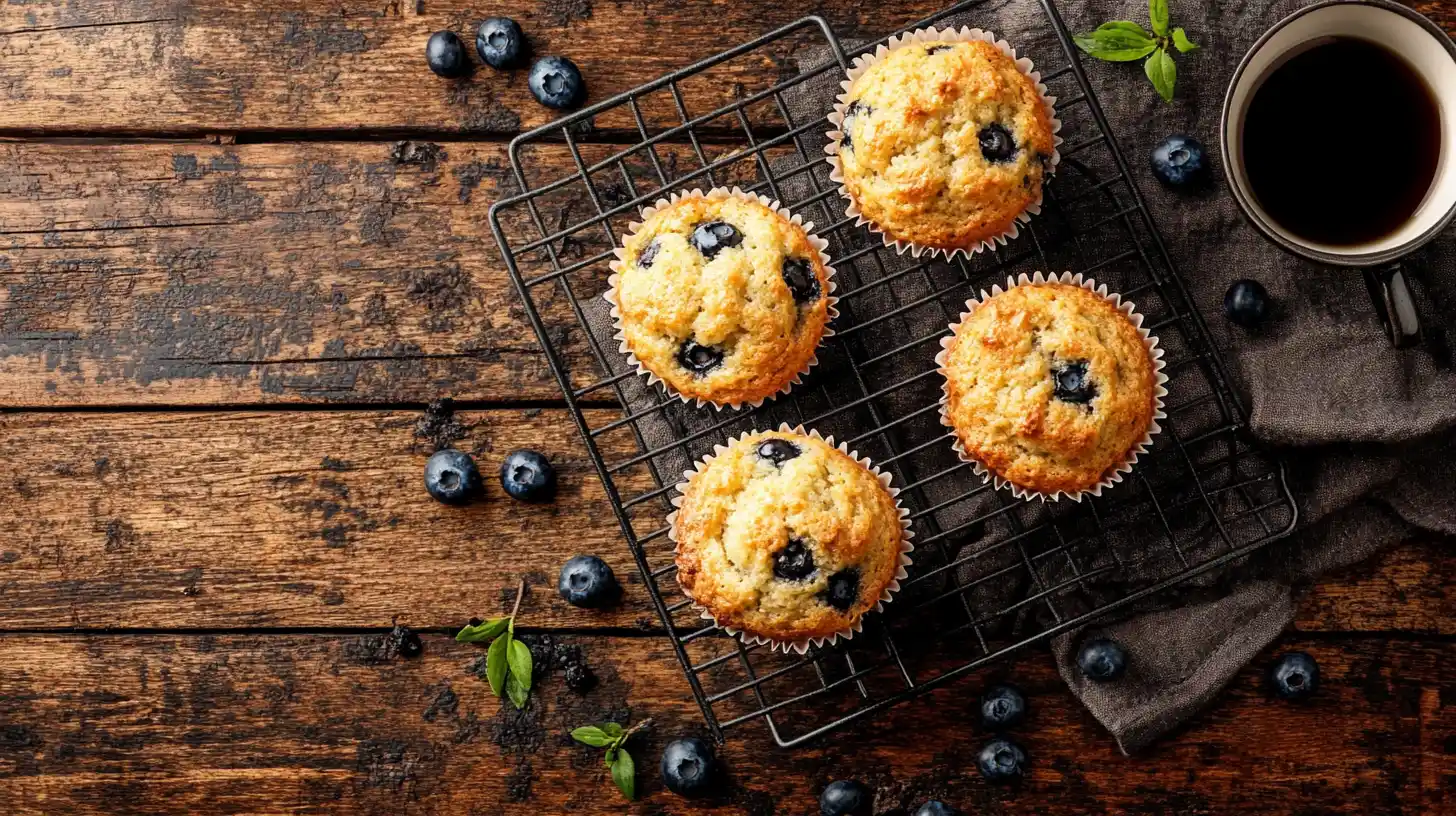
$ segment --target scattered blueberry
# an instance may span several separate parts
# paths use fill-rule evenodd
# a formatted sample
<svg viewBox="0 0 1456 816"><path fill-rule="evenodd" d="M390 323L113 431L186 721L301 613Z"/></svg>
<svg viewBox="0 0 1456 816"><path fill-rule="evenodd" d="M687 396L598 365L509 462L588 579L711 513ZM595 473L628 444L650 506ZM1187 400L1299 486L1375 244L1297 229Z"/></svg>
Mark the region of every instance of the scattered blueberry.
<svg viewBox="0 0 1456 816"><path fill-rule="evenodd" d="M665 785L674 793L686 797L693 797L705 793L713 786L717 773L714 748L705 741L697 738L685 738L673 741L664 750L661 761L661 771Z"/></svg>
<svg viewBox="0 0 1456 816"><path fill-rule="evenodd" d="M930 800L923 804L920 808L916 810L914 816L963 816L963 812L938 800Z"/></svg>
<svg viewBox="0 0 1456 816"><path fill-rule="evenodd" d="M532 65L527 80L528 88L537 101L546 106L557 109L567 109L579 105L585 97L585 83L577 66L568 58L556 56L547 56L538 60Z"/></svg>
<svg viewBox="0 0 1456 816"><path fill-rule="evenodd" d="M781 274L795 301L800 303L816 301L820 293L820 286L819 281L808 261L798 259L786 258L783 263Z"/></svg>
<svg viewBox="0 0 1456 816"><path fill-rule="evenodd" d="M500 470L500 482L507 493L516 499L529 502L549 501L556 493L556 472L545 456L533 450L524 449L511 452L502 463Z"/></svg>
<svg viewBox="0 0 1456 816"><path fill-rule="evenodd" d="M423 644L419 635L412 631L405 631L399 636L397 644L397 651L400 656L407 658L413 658L419 656L423 650Z"/></svg>
<svg viewBox="0 0 1456 816"><path fill-rule="evenodd" d="M738 246L742 240L742 234L732 225L722 221L715 221L698 225L691 237L691 243L707 258L711 259L723 249Z"/></svg>
<svg viewBox="0 0 1456 816"><path fill-rule="evenodd" d="M679 362L685 369L700 375L707 373L721 364L723 360L723 355L722 351L713 347L701 345L692 340L686 340L680 348L677 358Z"/></svg>
<svg viewBox="0 0 1456 816"><path fill-rule="evenodd" d="M603 608L615 602L621 593L620 586L610 566L596 556L578 555L568 560L561 569L558 580L558 592L563 599L575 606L591 609Z"/></svg>
<svg viewBox="0 0 1456 816"><path fill-rule="evenodd" d="M1314 659L1305 652L1291 652L1281 656L1271 669L1269 677L1275 693L1281 698L1287 700L1299 700L1306 699L1317 691L1319 683L1319 668Z"/></svg>
<svg viewBox="0 0 1456 816"><path fill-rule="evenodd" d="M1004 162L1010 160L1017 150L1013 137L1009 130L999 123L992 123L982 128L978 134L978 138L982 154L989 162Z"/></svg>
<svg viewBox="0 0 1456 816"><path fill-rule="evenodd" d="M1151 153L1151 167L1153 172L1161 182L1172 187L1185 187L1200 181L1205 177L1207 170L1204 147L1196 138L1184 135L1172 135L1155 147Z"/></svg>
<svg viewBox="0 0 1456 816"><path fill-rule="evenodd" d="M950 45L933 45L928 47L926 52L928 56L952 50L954 46Z"/></svg>
<svg viewBox="0 0 1456 816"><path fill-rule="evenodd" d="M1267 291L1262 284L1254 280L1242 279L1234 282L1226 292L1224 300L1224 313L1229 320L1241 326L1249 328L1258 326L1266 317L1269 309L1269 297Z"/></svg>
<svg viewBox="0 0 1456 816"><path fill-rule="evenodd" d="M778 438L770 438L761 443L757 451L758 456L772 462L777 466L786 461L796 458L801 454L801 450L791 442Z"/></svg>
<svg viewBox="0 0 1456 816"><path fill-rule="evenodd" d="M998 738L990 741L982 748L977 759L978 769L984 778L992 782L1006 782L1018 780L1025 775L1027 758L1022 748L1009 740Z"/></svg>
<svg viewBox="0 0 1456 816"><path fill-rule="evenodd" d="M858 600L860 580L860 572L856 569L852 567L841 570L830 577L828 587L825 593L825 601L832 607L842 612L847 612Z"/></svg>
<svg viewBox="0 0 1456 816"><path fill-rule="evenodd" d="M815 570L815 564L812 552L801 539L790 539L788 544L774 555L773 575L784 580L801 581L813 574Z"/></svg>
<svg viewBox="0 0 1456 816"><path fill-rule="evenodd" d="M1128 659L1125 650L1115 641L1105 638L1095 638L1084 644L1077 656L1077 664L1083 675L1095 682L1108 682L1120 678L1126 671Z"/></svg>
<svg viewBox="0 0 1456 816"><path fill-rule="evenodd" d="M463 76L470 70L464 46L457 35L450 31L437 31L431 35L427 42L426 53L427 62L431 70L439 76L450 78Z"/></svg>
<svg viewBox="0 0 1456 816"><path fill-rule="evenodd" d="M464 503L480 490L482 482L478 469L470 455L452 448L446 448L438 451L429 458L425 471L425 486L430 495L440 502L451 504Z"/></svg>
<svg viewBox="0 0 1456 816"><path fill-rule="evenodd" d="M1024 721L1027 711L1026 699L1016 687L1002 684L991 687L982 696L980 704L981 722L984 727L993 731L999 731L1015 727Z"/></svg>
<svg viewBox="0 0 1456 816"><path fill-rule="evenodd" d="M829 783L820 796L820 816L870 816L873 800L873 794L864 784L853 780L840 780Z"/></svg>
<svg viewBox="0 0 1456 816"><path fill-rule="evenodd" d="M642 252L637 259L637 263L638 267L643 269L650 268L656 256L661 249L661 245L658 239L654 238Z"/></svg>
<svg viewBox="0 0 1456 816"><path fill-rule="evenodd" d="M485 20L478 26L475 44L477 52L482 61L495 69L504 69L516 67L525 49L526 41L522 29L513 19L505 17L493 17Z"/></svg>
<svg viewBox="0 0 1456 816"><path fill-rule="evenodd" d="M1089 364L1085 361L1072 361L1053 365L1051 371L1054 383L1054 397L1063 402L1086 405L1097 395L1096 386L1087 375Z"/></svg>

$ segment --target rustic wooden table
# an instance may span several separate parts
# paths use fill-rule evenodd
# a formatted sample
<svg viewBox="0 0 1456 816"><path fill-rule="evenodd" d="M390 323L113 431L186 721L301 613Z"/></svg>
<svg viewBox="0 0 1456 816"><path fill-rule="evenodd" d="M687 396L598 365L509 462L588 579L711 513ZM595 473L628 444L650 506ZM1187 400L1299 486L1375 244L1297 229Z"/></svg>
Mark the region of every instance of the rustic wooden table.
<svg viewBox="0 0 1456 816"><path fill-rule="evenodd" d="M452 0L11 0L0 9L0 686L0 798L7 813L808 813L827 780L855 775L877 785L884 813L940 795L973 813L1456 813L1456 695L1451 547L1416 541L1318 585L1277 649L1305 648L1321 661L1327 684L1315 703L1296 707L1267 700L1253 665L1205 713L1142 756L1127 759L1063 687L1042 650L800 751L777 750L759 725L737 730L724 750L730 791L697 807L664 791L654 766L665 739L704 727L488 235L485 208L511 191L505 141L550 116L528 96L522 71L447 83L426 72L422 44L433 29L467 30L485 14L515 15L541 51L573 56L600 99L805 13L768 0L708 4L526 0L494 5ZM489 473L507 450L535 446L557 462L564 488L553 505L523 507L490 483L488 499L459 510L426 499L420 475L428 444L414 432L425 401L448 394L460 402L458 446L475 451ZM470 668L481 652L444 634L467 619L507 610L519 576L528 581L522 628L555 638L558 658L585 662L600 681L588 694L568 690L557 667L522 714L502 706ZM1022 738L1035 758L1033 777L1018 790L988 789L973 772L972 693L991 676L1011 676L1031 694L1035 713ZM658 723L639 745L641 802L625 807L594 752L569 741L571 726L625 716ZM576 551L599 552L629 583L621 608L591 615L567 607L552 590L557 566ZM816 4L842 35L872 36L934 11L931 0ZM379 638L396 620L424 633L422 657L392 657ZM750 89L793 63L789 54L740 79ZM1456 3L1423 6L1453 27Z"/></svg>

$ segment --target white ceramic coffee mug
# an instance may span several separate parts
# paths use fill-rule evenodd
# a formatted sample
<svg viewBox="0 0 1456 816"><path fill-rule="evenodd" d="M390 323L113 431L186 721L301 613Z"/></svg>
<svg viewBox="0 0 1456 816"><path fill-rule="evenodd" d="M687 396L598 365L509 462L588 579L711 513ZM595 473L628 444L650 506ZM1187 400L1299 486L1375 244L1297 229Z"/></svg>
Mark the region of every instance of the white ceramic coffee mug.
<svg viewBox="0 0 1456 816"><path fill-rule="evenodd" d="M1300 9L1277 23L1256 42L1237 67L1225 98L1221 125L1223 169L1236 201L1248 219L1268 238L1290 252L1332 266L1362 268L1390 338L1398 348L1420 343L1420 323L1399 260L1431 240L1456 218L1456 46L1437 25L1412 10L1383 0L1332 0ZM1253 195L1243 160L1244 118L1254 94L1270 74L1294 56L1337 37L1356 38L1373 42L1403 57L1424 80L1436 99L1441 122L1440 155L1435 176L1425 197L1407 221L1392 232L1366 243L1351 245L1320 244L1295 235L1270 218Z"/></svg>

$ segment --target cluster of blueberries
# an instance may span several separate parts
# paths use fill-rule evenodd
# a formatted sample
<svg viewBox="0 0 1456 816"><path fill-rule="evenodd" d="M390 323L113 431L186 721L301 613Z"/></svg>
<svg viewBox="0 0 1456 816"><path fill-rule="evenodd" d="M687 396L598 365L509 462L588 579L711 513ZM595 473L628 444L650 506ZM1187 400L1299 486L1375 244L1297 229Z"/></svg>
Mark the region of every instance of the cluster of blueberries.
<svg viewBox="0 0 1456 816"><path fill-rule="evenodd" d="M1195 189L1207 186L1210 169L1203 144L1194 137L1186 135L1173 135L1158 144L1151 152L1151 170L1161 183L1173 189ZM1249 279L1241 279L1233 282L1226 292L1223 304L1224 314L1231 322L1249 329L1257 328L1270 313L1269 295L1264 286L1257 281Z"/></svg>
<svg viewBox="0 0 1456 816"><path fill-rule="evenodd" d="M585 83L577 66L568 58L557 56L545 56L535 61L531 66L527 81L529 90L539 103L555 109L566 109L578 106L585 98ZM528 43L519 23L508 17L492 17L482 22L477 29L475 44L477 54L486 65L499 70L513 69L523 63L528 51ZM470 73L471 66L464 44L454 32L443 30L431 34L426 46L426 59L431 70L437 75L448 78L464 77Z"/></svg>
<svg viewBox="0 0 1456 816"><path fill-rule="evenodd" d="M479 494L483 486L482 478L474 460L468 453L452 448L444 448L432 455L427 462L425 472L425 488L432 497L445 504L464 504ZM500 482L505 491L515 499L528 502L547 501L554 497L556 489L556 472L544 454L528 449L510 452L502 464L500 470Z"/></svg>

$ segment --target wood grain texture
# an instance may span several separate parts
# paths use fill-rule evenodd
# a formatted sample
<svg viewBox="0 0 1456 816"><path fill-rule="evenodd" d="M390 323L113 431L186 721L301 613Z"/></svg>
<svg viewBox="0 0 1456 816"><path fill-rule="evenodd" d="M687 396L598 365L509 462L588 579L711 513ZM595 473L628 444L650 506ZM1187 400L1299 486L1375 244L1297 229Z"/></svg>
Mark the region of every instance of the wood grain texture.
<svg viewBox="0 0 1456 816"><path fill-rule="evenodd" d="M554 593L558 565L577 552L600 552L626 582L638 577L601 486L564 411L466 413L457 447L475 452L486 480L487 497L462 509L430 500L423 487L423 468L431 447L413 434L418 412L28 414L0 415L0 600L0 627L173 627L382 626L396 617L413 625L451 626L507 608L519 575L543 598L532 625L627 626L653 620L641 595L615 614L576 613ZM551 504L525 505L505 496L496 477L505 453L523 446L545 452L560 470L560 493ZM620 452L626 439L603 441Z"/></svg>
<svg viewBox="0 0 1456 816"><path fill-rule="evenodd" d="M877 814L904 814L930 796L942 797L971 813L1100 814L1104 813L1263 814L1284 803L1308 813L1443 813L1454 802L1448 742L1456 736L1451 644L1352 639L1335 642L1288 639L1277 647L1308 649L1322 665L1323 689L1308 705L1291 705L1268 698L1260 682L1269 654L1244 671L1210 709L1143 756L1126 759L1065 689L1045 653L1031 653L1006 671L1031 697L1032 718L1015 736L1032 756L1032 776L1018 789L990 788L975 775L974 756L984 738L969 726L974 696L986 676L935 692L921 704L901 707L817 747L787 753L767 746L765 728L753 722L732 731L722 755L732 782L718 796L693 804L664 790L656 769L660 749L672 737L701 732L700 721L669 650L657 639L561 638L560 646L576 646L601 683L584 695L566 689L559 675L542 677L526 712L505 711L470 669L484 651L428 635L420 659L367 662L356 638L290 635L269 637L13 636L0 639L0 745L0 797L15 814L191 813L400 814L530 813L749 814L808 813L828 780L852 775L875 787ZM572 744L566 732L580 724L652 717L657 728L633 746L643 800L628 806L610 786L598 750Z"/></svg>
<svg viewBox="0 0 1456 816"><path fill-rule="evenodd" d="M58 414L0 415L0 620L0 628L190 628L384 626L396 617L414 626L447 627L505 608L518 576L527 575L538 603L532 626L653 628L658 624L594 471L564 410L462 412L459 448L475 451L490 491L485 501L463 508L442 507L423 492L422 467L431 447L413 434L419 412L285 412ZM1449 588L1456 576L1456 558L1448 547L1415 545L1316 590L1298 626L1311 631L1381 631L1456 635ZM553 590L557 566L578 552L600 553L629 584L626 603L612 612L584 614L560 602ZM505 453L520 446L542 449L560 470L561 491L554 504L525 506L504 496L494 476ZM614 462L634 450L627 434L607 434L601 442ZM625 484L650 485L643 473L628 471ZM617 413L603 409L590 417L599 426Z"/></svg>
<svg viewBox="0 0 1456 816"><path fill-rule="evenodd" d="M469 79L443 80L428 72L422 52L432 30L449 29L460 33L473 53L474 27L488 14L508 13L520 20L536 53L570 56L588 79L589 103L610 97L803 16L811 10L791 4L715 3L710 8L667 2L595 3L591 0L528 0L490 9L462 0L315 0L97 0L85 3L38 0L0 6L0 85L6 104L4 131L34 133L119 133L409 129L472 134L508 134L553 120L559 114L534 102L526 87L526 70L498 72L482 66ZM686 86L692 115L701 115L798 72L795 49L808 41L781 44L721 68ZM871 36L897 28L941 8L926 0L894 0L861 10L844 4L822 8L841 36ZM651 127L669 126L681 121L671 96L666 92L642 99L643 114ZM600 117L597 127L635 129L630 111Z"/></svg>

